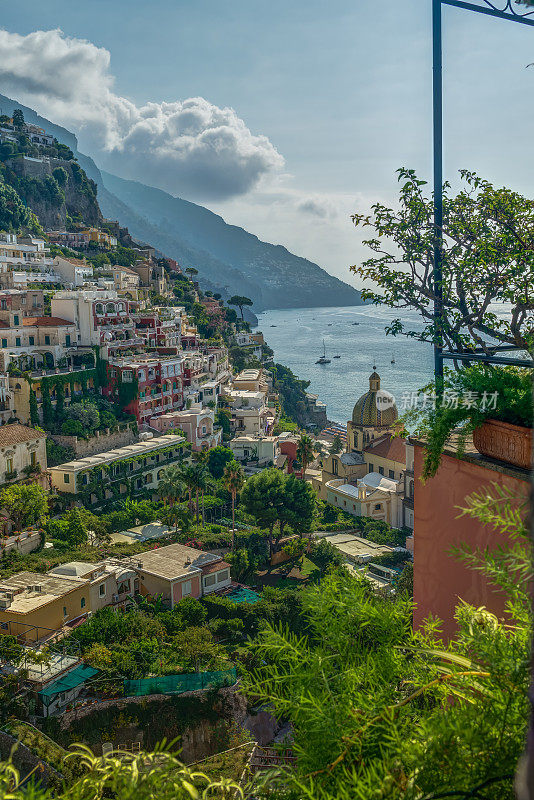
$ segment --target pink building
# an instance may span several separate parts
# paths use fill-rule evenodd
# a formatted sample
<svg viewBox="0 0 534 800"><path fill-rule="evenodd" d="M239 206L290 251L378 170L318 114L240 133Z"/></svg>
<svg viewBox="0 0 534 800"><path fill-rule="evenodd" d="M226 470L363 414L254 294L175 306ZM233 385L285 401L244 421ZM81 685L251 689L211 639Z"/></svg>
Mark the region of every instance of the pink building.
<svg viewBox="0 0 534 800"><path fill-rule="evenodd" d="M415 442L415 511L413 544L414 566L414 628L420 627L425 619L432 615L441 619L444 639L451 639L457 628L453 612L461 599L476 607L484 606L491 612L499 616L503 615L506 599L503 593L495 588L481 571L472 569L450 551L463 543L476 551L511 546L509 537L467 516L461 516L460 509L466 507L466 498L474 492L492 492L494 484L510 490L519 504L527 501L529 490L529 472L482 456L473 447L460 459L453 450L445 450L437 474L423 485L420 479L425 452L423 447Z"/></svg>
<svg viewBox="0 0 534 800"><path fill-rule="evenodd" d="M197 452L210 449L221 444L222 438L222 429L214 426L214 411L209 408L202 408L200 404L195 404L191 408L164 414L150 419L150 426L164 433L172 429L181 429L192 446L193 450Z"/></svg>
<svg viewBox="0 0 534 800"><path fill-rule="evenodd" d="M231 585L230 565L217 555L180 544L172 544L167 546L156 548L139 554L129 560L138 577L140 594L154 598L161 597L170 604L171 608L184 597L198 598Z"/></svg>

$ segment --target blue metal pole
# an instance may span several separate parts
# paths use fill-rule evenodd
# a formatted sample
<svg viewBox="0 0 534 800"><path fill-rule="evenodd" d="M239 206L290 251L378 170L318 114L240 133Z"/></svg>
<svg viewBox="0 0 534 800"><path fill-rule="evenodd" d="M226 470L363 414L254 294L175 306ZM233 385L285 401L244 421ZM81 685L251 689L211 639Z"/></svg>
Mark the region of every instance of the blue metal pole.
<svg viewBox="0 0 534 800"><path fill-rule="evenodd" d="M443 221L443 162L442 83L442 0L433 0L432 10L433 54L433 163L434 197L433 207L434 225L434 320L437 333L434 346L434 368L436 384L438 394L443 381L442 338L441 327L442 323L443 289L442 278L443 251L442 247L443 239L442 229Z"/></svg>

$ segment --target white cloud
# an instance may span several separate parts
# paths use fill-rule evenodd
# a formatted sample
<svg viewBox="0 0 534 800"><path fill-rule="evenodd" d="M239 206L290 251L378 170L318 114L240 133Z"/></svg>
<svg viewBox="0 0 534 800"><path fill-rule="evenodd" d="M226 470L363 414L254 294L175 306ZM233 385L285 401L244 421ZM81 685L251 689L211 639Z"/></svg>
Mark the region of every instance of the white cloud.
<svg viewBox="0 0 534 800"><path fill-rule="evenodd" d="M3 92L28 105L53 121L75 130L80 140L80 149L98 157L99 163L122 176L150 183L174 194L190 197L221 199L244 194L257 186L263 177L281 170L285 161L266 136L253 134L232 108L221 108L200 97L168 103L150 102L141 107L112 91L114 80L110 70L110 52L87 41L68 37L59 30L34 32L24 36L0 30L0 84Z"/></svg>

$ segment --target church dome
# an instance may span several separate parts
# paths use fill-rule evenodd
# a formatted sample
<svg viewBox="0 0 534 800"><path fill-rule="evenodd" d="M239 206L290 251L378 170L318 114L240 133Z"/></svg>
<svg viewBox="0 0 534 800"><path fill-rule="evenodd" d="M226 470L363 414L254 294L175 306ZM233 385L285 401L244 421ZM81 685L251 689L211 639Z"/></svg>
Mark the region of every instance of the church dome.
<svg viewBox="0 0 534 800"><path fill-rule="evenodd" d="M355 404L352 415L352 424L356 426L365 427L392 427L398 418L398 412L395 403L383 409L378 408L376 400L377 398L377 393L380 389L380 377L375 368L369 379L369 391L362 395Z"/></svg>

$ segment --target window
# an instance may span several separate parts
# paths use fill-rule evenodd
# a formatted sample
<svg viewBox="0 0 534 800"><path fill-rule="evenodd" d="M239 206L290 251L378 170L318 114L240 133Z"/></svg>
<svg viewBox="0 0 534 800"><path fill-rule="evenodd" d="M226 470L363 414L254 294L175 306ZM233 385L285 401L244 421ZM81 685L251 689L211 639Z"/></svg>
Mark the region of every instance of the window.
<svg viewBox="0 0 534 800"><path fill-rule="evenodd" d="M217 574L217 582L222 582L228 579L229 575L227 569L222 571Z"/></svg>
<svg viewBox="0 0 534 800"><path fill-rule="evenodd" d="M205 587L212 586L216 583L216 578L215 574L213 574L205 577L204 582Z"/></svg>
<svg viewBox="0 0 534 800"><path fill-rule="evenodd" d="M100 597L104 597L106 593L106 588L105 583L103 583L99 585L99 595Z"/></svg>
<svg viewBox="0 0 534 800"><path fill-rule="evenodd" d="M378 470L380 475L384 475L384 468L380 466L379 465Z"/></svg>
<svg viewBox="0 0 534 800"><path fill-rule="evenodd" d="M369 463L369 473L372 473L374 470L374 465L371 463Z"/></svg>
<svg viewBox="0 0 534 800"><path fill-rule="evenodd" d="M7 458L9 459L6 459L7 472L9 473L13 472L13 459L11 458Z"/></svg>
<svg viewBox="0 0 534 800"><path fill-rule="evenodd" d="M65 605L63 608L63 616L66 617L68 616L67 612L67 608Z"/></svg>
<svg viewBox="0 0 534 800"><path fill-rule="evenodd" d="M85 597L83 597L81 599L81 603L80 603L82 610L85 607L86 603Z"/></svg>
<svg viewBox="0 0 534 800"><path fill-rule="evenodd" d="M332 471L334 475L338 475L338 461L337 459L333 459L332 462Z"/></svg>
<svg viewBox="0 0 534 800"><path fill-rule="evenodd" d="M191 581L189 581L191 580L185 581L181 584L182 588L182 598L191 594Z"/></svg>
<svg viewBox="0 0 534 800"><path fill-rule="evenodd" d="M69 484L70 482L70 475L68 474L64 474L63 479L65 484Z"/></svg>
<svg viewBox="0 0 534 800"><path fill-rule="evenodd" d="M45 335L45 345L50 345L50 337L49 335Z"/></svg>
<svg viewBox="0 0 534 800"><path fill-rule="evenodd" d="M15 340L16 347L20 347L21 345L21 338L17 336Z"/></svg>
<svg viewBox="0 0 534 800"><path fill-rule="evenodd" d="M0 303L0 308L4 310L7 309L7 301L4 299L2 299Z"/></svg>
<svg viewBox="0 0 534 800"><path fill-rule="evenodd" d="M106 312L107 314L111 314L115 313L115 305L112 303L108 303L106 306Z"/></svg>
<svg viewBox="0 0 534 800"><path fill-rule="evenodd" d="M19 315L14 315L14 325L17 326L19 325Z"/></svg>
<svg viewBox="0 0 534 800"><path fill-rule="evenodd" d="M67 334L66 337L65 342L65 346L69 347L71 344L71 338L69 334Z"/></svg>
<svg viewBox="0 0 534 800"><path fill-rule="evenodd" d="M374 505L374 510L376 511L380 511L382 507L380 503Z"/></svg>
<svg viewBox="0 0 534 800"><path fill-rule="evenodd" d="M131 370L124 370L122 374L122 378L123 382L127 382L129 383L133 382L133 371Z"/></svg>
<svg viewBox="0 0 534 800"><path fill-rule="evenodd" d="M34 336L29 336L29 343L30 345L34 345L35 344L35 340Z"/></svg>
<svg viewBox="0 0 534 800"><path fill-rule="evenodd" d="M36 452L35 451L30 453L30 462L31 466L36 466L37 460L36 456Z"/></svg>
<svg viewBox="0 0 534 800"><path fill-rule="evenodd" d="M3 338L2 339L2 347L4 348L8 346L8 342L7 339Z"/></svg>
<svg viewBox="0 0 534 800"><path fill-rule="evenodd" d="M394 470L389 470L389 478L391 479L395 479L395 475Z"/></svg>
<svg viewBox="0 0 534 800"><path fill-rule="evenodd" d="M21 305L26 305L26 297L22 297L21 300Z"/></svg>
<svg viewBox="0 0 534 800"><path fill-rule="evenodd" d="M104 313L102 304L98 303L95 308L95 312L97 315L101 315Z"/></svg>

